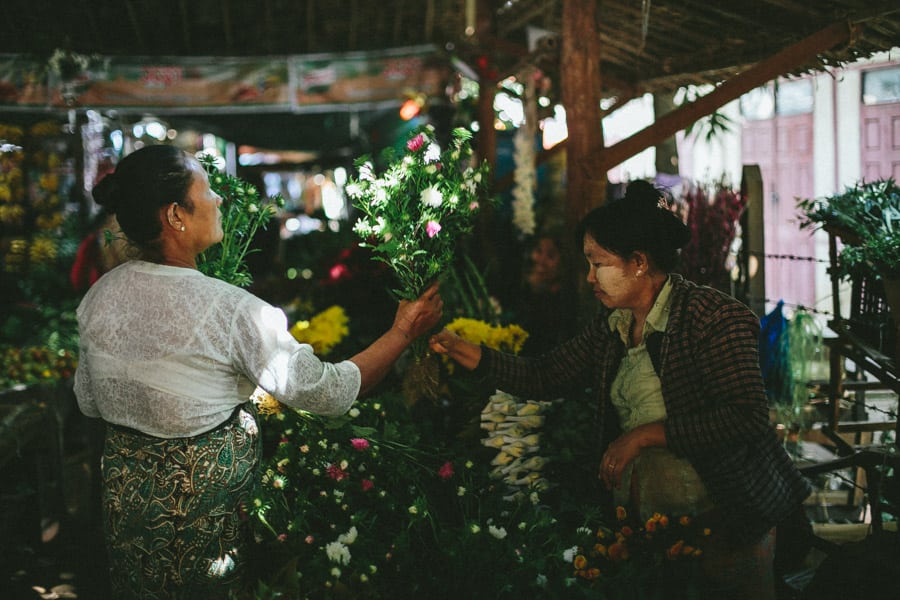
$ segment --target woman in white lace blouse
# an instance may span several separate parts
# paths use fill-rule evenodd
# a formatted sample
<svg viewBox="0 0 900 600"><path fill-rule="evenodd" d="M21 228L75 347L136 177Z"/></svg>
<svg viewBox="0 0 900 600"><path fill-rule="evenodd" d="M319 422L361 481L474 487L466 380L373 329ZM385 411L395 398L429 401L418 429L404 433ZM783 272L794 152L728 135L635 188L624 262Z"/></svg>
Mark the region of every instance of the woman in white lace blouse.
<svg viewBox="0 0 900 600"><path fill-rule="evenodd" d="M358 395L380 381L410 342L437 324L444 306L435 285L414 302L400 302L392 327L365 350L345 361L324 363L289 334L283 312L242 289L203 275L196 268L197 255L223 238L219 207L222 199L211 190L205 171L195 158L172 146L149 146L130 154L93 191L96 201L116 215L123 232L141 255L109 272L90 289L77 311L81 346L74 387L80 409L88 416L101 418L108 424L102 463L103 518L110 563L112 594L114 598L222 598L242 574L247 533L240 519L241 502L247 497L259 459L259 435L248 397L256 385L288 405L323 414L338 415L347 411Z"/></svg>

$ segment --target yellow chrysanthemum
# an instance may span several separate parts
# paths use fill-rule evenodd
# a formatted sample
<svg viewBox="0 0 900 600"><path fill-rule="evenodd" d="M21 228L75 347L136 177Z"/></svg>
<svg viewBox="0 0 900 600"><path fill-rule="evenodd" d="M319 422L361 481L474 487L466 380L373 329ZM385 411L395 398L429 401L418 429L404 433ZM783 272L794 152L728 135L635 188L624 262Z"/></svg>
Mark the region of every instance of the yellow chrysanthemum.
<svg viewBox="0 0 900 600"><path fill-rule="evenodd" d="M348 323L349 319L342 307L335 305L316 315L308 321L299 321L291 327L290 332L299 342L311 345L317 354L324 355L331 351L336 345L340 343L349 332Z"/></svg>
<svg viewBox="0 0 900 600"><path fill-rule="evenodd" d="M42 263L49 262L56 258L57 254L57 246L55 241L49 238L43 237L38 237L33 240L29 251L29 258L32 263Z"/></svg>
<svg viewBox="0 0 900 600"><path fill-rule="evenodd" d="M477 344L484 345L490 348L514 354L518 354L529 335L520 326L513 324L506 326L494 326L480 320L465 318L457 318L446 326L448 330L455 333L465 340Z"/></svg>
<svg viewBox="0 0 900 600"><path fill-rule="evenodd" d="M47 230L52 230L58 228L63 223L63 217L60 212L56 212L49 215L39 215L35 220L35 224L38 229Z"/></svg>
<svg viewBox="0 0 900 600"><path fill-rule="evenodd" d="M39 185L43 190L50 191L57 191L59 183L57 175L54 173L45 173L40 176Z"/></svg>

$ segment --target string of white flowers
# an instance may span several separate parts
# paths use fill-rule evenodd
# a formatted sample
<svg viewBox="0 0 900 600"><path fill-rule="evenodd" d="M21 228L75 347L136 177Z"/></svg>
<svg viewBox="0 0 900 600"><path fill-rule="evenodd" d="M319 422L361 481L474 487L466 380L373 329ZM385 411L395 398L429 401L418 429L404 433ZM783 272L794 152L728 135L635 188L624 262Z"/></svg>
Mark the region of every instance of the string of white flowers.
<svg viewBox="0 0 900 600"><path fill-rule="evenodd" d="M512 204L513 214L513 223L517 230L524 235L532 235L536 228L534 208L534 198L536 187L536 181L534 141L536 130L536 116L535 89L533 73L533 69L525 69L519 79L524 81L524 88L523 99L525 120L518 129L514 137L514 160L515 164L513 198Z"/></svg>
<svg viewBox="0 0 900 600"><path fill-rule="evenodd" d="M504 497L508 500L517 500L525 497L525 492L544 491L549 487L549 482L541 474L547 460L538 454L540 450L540 430L545 420L543 413L550 402L540 402L531 400L521 401L514 396L498 390L488 401L481 414L481 428L487 432L487 437L481 440L483 445L497 449L498 453L491 462L493 469L490 475L496 479L502 479L512 493Z"/></svg>

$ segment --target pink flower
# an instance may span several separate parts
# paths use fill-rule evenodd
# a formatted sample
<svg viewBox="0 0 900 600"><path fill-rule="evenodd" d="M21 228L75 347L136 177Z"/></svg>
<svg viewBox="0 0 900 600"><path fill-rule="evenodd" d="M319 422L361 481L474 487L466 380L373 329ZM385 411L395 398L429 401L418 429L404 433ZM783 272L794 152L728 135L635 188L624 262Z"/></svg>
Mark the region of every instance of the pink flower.
<svg viewBox="0 0 900 600"><path fill-rule="evenodd" d="M454 471L453 467L452 462L448 461L442 465L438 472L439 476L440 477L445 480L449 479L454 475Z"/></svg>
<svg viewBox="0 0 900 600"><path fill-rule="evenodd" d="M478 209L479 207L479 203L476 201L474 201L469 204L469 209L470 211L474 211Z"/></svg>
<svg viewBox="0 0 900 600"><path fill-rule="evenodd" d="M426 224L426 233L430 239L437 235L441 230L441 225L437 221L431 220Z"/></svg>
<svg viewBox="0 0 900 600"><path fill-rule="evenodd" d="M306 544L313 544L315 540L315 538L311 535L307 535L304 540Z"/></svg>
<svg viewBox="0 0 900 600"><path fill-rule="evenodd" d="M349 270L347 266L341 263L337 263L330 268L329 273L329 277L332 281L336 281L347 275Z"/></svg>
<svg viewBox="0 0 900 600"><path fill-rule="evenodd" d="M370 445L367 439L361 438L352 438L350 441L353 448L358 451L362 452L368 449Z"/></svg>
<svg viewBox="0 0 900 600"><path fill-rule="evenodd" d="M348 477L348 473L337 466L332 464L326 468L326 475L336 481L340 481Z"/></svg>
<svg viewBox="0 0 900 600"><path fill-rule="evenodd" d="M422 148L424 144L424 137L422 134L418 134L406 142L407 149L412 152L416 152Z"/></svg>
<svg viewBox="0 0 900 600"><path fill-rule="evenodd" d="M283 533L277 536L279 537L277 538L279 542L285 542L287 539L287 534Z"/></svg>
<svg viewBox="0 0 900 600"><path fill-rule="evenodd" d="M374 488L374 484L371 480L367 479L363 479L361 482L361 489L364 491L369 491Z"/></svg>

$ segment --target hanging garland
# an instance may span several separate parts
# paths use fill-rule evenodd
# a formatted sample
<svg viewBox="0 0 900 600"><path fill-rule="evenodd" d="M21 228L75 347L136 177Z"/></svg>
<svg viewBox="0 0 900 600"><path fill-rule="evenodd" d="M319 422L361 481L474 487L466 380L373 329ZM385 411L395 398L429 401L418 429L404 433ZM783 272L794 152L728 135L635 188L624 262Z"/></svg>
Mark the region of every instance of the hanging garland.
<svg viewBox="0 0 900 600"><path fill-rule="evenodd" d="M525 119L514 136L514 158L515 164L513 198L512 204L513 214L513 223L517 230L524 236L531 235L535 232L536 224L534 209L534 197L536 185L534 138L536 132L537 112L535 96L534 69L530 67L525 69L518 79L524 82L523 100Z"/></svg>

